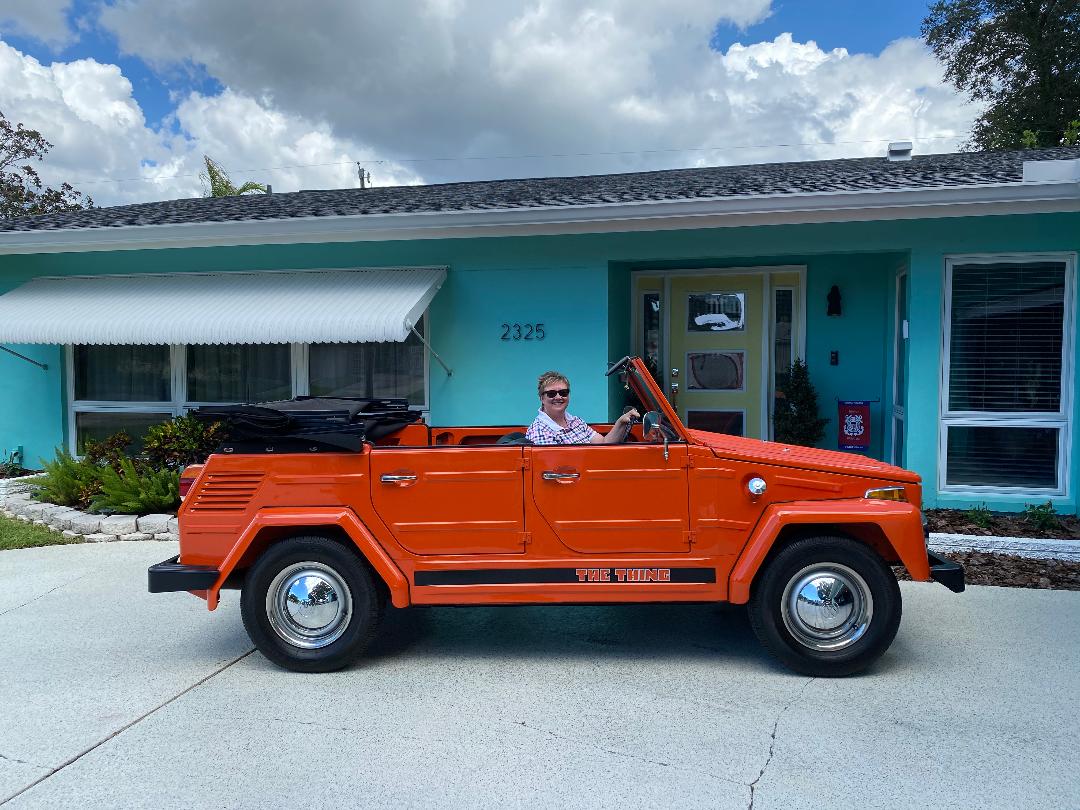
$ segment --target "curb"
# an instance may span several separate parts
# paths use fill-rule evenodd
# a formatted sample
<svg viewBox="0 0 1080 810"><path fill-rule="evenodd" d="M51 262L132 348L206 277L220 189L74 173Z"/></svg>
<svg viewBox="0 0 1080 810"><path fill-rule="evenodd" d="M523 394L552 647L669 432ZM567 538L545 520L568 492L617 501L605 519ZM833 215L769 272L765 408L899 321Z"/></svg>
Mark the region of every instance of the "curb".
<svg viewBox="0 0 1080 810"><path fill-rule="evenodd" d="M976 551L1000 554L1007 554L1036 559L1051 559L1075 562L1080 562L1080 541L971 535L939 533L930 533L928 546L933 550L945 553L963 551Z"/></svg>

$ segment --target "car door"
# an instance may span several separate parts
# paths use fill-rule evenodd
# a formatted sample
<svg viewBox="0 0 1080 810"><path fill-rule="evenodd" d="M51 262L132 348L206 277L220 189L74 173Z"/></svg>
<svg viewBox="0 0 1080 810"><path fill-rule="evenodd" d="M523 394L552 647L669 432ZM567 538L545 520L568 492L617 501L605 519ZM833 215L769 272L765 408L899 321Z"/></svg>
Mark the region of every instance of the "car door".
<svg viewBox="0 0 1080 810"><path fill-rule="evenodd" d="M525 548L523 487L523 447L508 447L374 448L371 452L371 496L375 510L402 547L415 554L426 555L523 553Z"/></svg>
<svg viewBox="0 0 1080 810"><path fill-rule="evenodd" d="M567 445L526 447L533 503L537 513L568 550L586 554L685 552L689 550L687 472L687 446L681 442L668 445L639 443L618 445Z"/></svg>

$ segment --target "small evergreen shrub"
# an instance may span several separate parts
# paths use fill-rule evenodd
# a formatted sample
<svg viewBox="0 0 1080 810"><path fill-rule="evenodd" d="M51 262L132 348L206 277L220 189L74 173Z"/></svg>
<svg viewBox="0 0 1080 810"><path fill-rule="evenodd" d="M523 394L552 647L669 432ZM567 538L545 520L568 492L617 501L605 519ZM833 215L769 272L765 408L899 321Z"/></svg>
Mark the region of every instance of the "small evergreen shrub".
<svg viewBox="0 0 1080 810"><path fill-rule="evenodd" d="M1060 528L1061 524L1051 501L1048 500L1045 504L1026 504L1024 511L1024 519L1031 525L1040 530L1046 531Z"/></svg>
<svg viewBox="0 0 1080 810"><path fill-rule="evenodd" d="M100 472L101 468L87 459L76 459L65 450L59 448L53 461L42 460L44 472L38 482L36 497L40 500L81 509L88 509L92 500L99 494L101 489Z"/></svg>
<svg viewBox="0 0 1080 810"><path fill-rule="evenodd" d="M109 466L100 467L100 493L91 504L92 511L138 515L174 511L179 505L179 471L168 469L154 469L138 465L132 459L124 458L119 461L119 470Z"/></svg>
<svg viewBox="0 0 1080 810"><path fill-rule="evenodd" d="M797 357L791 367L790 374L783 392L778 394L774 409L774 437L777 442L815 447L822 439L829 420L818 416L817 392L810 381L807 364Z"/></svg>
<svg viewBox="0 0 1080 810"><path fill-rule="evenodd" d="M219 422L205 424L188 413L171 420L149 428L144 439L143 450L144 457L152 467L179 470L191 464L203 463L224 439L224 425Z"/></svg>
<svg viewBox="0 0 1080 810"><path fill-rule="evenodd" d="M119 469L121 460L128 457L127 451L132 442L131 436L124 431L120 431L100 441L87 440L84 445L83 452L83 459L96 467L108 466L116 470Z"/></svg>

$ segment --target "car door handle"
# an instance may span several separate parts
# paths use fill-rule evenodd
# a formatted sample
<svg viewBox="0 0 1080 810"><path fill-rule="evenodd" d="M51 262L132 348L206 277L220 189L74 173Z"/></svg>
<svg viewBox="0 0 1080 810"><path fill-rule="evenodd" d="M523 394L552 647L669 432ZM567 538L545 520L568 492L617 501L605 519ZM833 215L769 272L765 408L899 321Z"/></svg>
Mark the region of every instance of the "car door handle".
<svg viewBox="0 0 1080 810"><path fill-rule="evenodd" d="M385 474L380 477L381 482L385 484L391 484L416 481L418 477L414 474Z"/></svg>
<svg viewBox="0 0 1080 810"><path fill-rule="evenodd" d="M547 480L556 481L575 480L580 478L580 473L559 472L551 470L542 472L542 479Z"/></svg>

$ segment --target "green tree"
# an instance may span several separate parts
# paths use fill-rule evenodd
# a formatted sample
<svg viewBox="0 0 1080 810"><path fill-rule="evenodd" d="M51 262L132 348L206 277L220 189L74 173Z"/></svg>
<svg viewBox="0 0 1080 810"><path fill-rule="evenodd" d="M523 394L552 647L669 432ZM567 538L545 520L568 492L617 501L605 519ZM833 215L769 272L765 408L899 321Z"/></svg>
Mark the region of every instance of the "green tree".
<svg viewBox="0 0 1080 810"><path fill-rule="evenodd" d="M200 174L200 179L208 188L207 197L220 197L244 195L254 193L267 193L268 189L266 185L248 181L238 187L232 183L224 167L208 155L204 155L206 169L205 173Z"/></svg>
<svg viewBox="0 0 1080 810"><path fill-rule="evenodd" d="M38 131L26 128L21 122L13 126L0 110L0 219L9 219L18 217L72 211L92 207L93 201L65 182L57 189L45 186L31 162L41 162L52 146Z"/></svg>
<svg viewBox="0 0 1080 810"><path fill-rule="evenodd" d="M778 393L774 409L774 437L777 442L815 447L824 437L825 427L829 420L818 416L818 404L816 391L810 380L807 364L797 357L792 364L786 384L782 392Z"/></svg>
<svg viewBox="0 0 1080 810"><path fill-rule="evenodd" d="M921 27L922 36L946 69L946 79L972 99L987 106L976 120L967 147L975 149L1004 149L1055 146L1077 140L1080 115L1080 0L938 0L931 5Z"/></svg>

